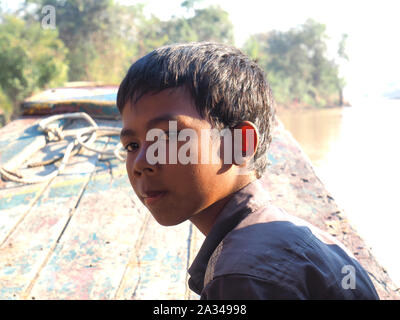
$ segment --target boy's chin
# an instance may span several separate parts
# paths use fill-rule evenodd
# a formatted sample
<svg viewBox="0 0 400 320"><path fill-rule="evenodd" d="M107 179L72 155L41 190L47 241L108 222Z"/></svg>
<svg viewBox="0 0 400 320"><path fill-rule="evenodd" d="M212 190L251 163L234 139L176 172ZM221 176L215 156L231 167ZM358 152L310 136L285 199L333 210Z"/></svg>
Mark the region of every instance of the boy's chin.
<svg viewBox="0 0 400 320"><path fill-rule="evenodd" d="M169 226L175 226L187 220L189 218L185 218L179 217L169 216L166 214L155 213L151 212L151 213L154 218L160 225L168 227Z"/></svg>

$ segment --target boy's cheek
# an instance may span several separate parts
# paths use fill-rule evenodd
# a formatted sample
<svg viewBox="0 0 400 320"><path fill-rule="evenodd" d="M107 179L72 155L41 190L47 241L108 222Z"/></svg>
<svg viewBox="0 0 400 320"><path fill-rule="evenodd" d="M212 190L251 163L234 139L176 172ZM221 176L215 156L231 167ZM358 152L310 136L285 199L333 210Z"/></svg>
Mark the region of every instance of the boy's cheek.
<svg viewBox="0 0 400 320"><path fill-rule="evenodd" d="M221 159L220 148L220 144L215 141L213 137L207 136L202 136L200 140L199 138L198 145L197 154L194 156L198 159L198 163L204 165L211 165L220 164Z"/></svg>
<svg viewBox="0 0 400 320"><path fill-rule="evenodd" d="M126 169L129 180L133 188L134 176L134 170L133 165L134 165L133 161L133 157L129 155L129 152L126 161Z"/></svg>

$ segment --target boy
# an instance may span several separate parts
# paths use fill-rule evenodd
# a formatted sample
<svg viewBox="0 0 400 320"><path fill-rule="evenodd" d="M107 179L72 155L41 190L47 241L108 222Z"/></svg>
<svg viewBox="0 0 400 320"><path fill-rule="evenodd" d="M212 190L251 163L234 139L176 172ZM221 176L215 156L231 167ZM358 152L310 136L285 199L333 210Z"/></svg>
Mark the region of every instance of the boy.
<svg viewBox="0 0 400 320"><path fill-rule="evenodd" d="M117 104L122 116L121 142L128 152L126 164L129 179L135 192L157 221L164 226L176 225L188 219L207 237L189 270L189 287L204 299L379 299L374 286L362 267L341 244L322 231L272 205L258 180L265 171L267 149L271 141L271 128L273 119L272 96L263 71L237 48L215 43L190 43L159 48L140 59L131 66L118 91ZM350 278L343 281L347 274Z"/></svg>

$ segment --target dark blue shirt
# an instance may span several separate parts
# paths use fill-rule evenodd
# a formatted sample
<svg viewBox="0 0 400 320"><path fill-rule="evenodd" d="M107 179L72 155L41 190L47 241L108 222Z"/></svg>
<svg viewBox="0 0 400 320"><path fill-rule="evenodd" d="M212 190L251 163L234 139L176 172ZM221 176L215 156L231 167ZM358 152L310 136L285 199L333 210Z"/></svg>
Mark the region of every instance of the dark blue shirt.
<svg viewBox="0 0 400 320"><path fill-rule="evenodd" d="M203 299L380 299L367 273L359 263L343 245L331 236L301 219L292 216L271 204L269 194L263 188L260 182L256 180L234 194L225 206L204 242L189 270L189 287Z"/></svg>

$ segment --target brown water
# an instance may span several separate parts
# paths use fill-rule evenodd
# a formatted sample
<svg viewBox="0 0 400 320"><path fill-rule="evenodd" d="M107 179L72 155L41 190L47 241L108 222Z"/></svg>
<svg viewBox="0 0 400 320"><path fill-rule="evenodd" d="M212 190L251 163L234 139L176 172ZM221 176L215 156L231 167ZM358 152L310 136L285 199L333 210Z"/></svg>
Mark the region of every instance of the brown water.
<svg viewBox="0 0 400 320"><path fill-rule="evenodd" d="M352 103L352 107L334 109L280 112L278 115L286 127L300 144L311 160L318 175L332 194L341 208L345 210L350 222L372 250L380 263L385 268L396 285L400 286L400 207L400 100L365 100Z"/></svg>

